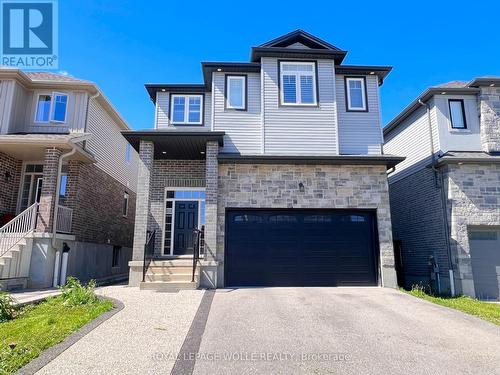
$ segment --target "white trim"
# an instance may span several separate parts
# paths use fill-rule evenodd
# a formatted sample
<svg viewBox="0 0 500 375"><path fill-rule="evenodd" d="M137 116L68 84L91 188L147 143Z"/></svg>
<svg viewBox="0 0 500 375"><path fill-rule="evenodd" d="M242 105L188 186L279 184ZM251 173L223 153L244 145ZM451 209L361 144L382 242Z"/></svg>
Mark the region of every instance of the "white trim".
<svg viewBox="0 0 500 375"><path fill-rule="evenodd" d="M366 111L367 109L367 103L366 92L367 88L365 86L365 78L363 77L346 77L346 89L347 97L346 99L347 103L347 107L349 111ZM361 107L351 107L350 89L349 81L357 81L361 82L361 88L362 102L363 106Z"/></svg>
<svg viewBox="0 0 500 375"><path fill-rule="evenodd" d="M280 104L283 106L317 106L318 104L317 92L316 71L316 64L313 62L296 61L292 60L290 61L280 61L279 71L280 91ZM283 77L284 75L290 75L294 76L296 80L295 84L296 94L296 103L285 103L284 98L284 90ZM303 103L301 96L301 85L300 78L303 76L312 77L312 85L313 103ZM308 65L313 67L311 72L287 72L285 73L282 66L287 64L300 65Z"/></svg>
<svg viewBox="0 0 500 375"><path fill-rule="evenodd" d="M50 118L50 122L55 123L62 123L60 124L66 123L68 107L69 103L69 96L67 93L57 92L53 92L52 94ZM66 98L65 108L64 119L63 121L54 119L54 115L56 99L56 96L61 96L59 97L65 96Z"/></svg>
<svg viewBox="0 0 500 375"><path fill-rule="evenodd" d="M261 83L260 92L260 110L261 132L261 154L265 154L265 111L264 113L265 99L264 93L265 88L264 67L264 63L261 64L260 79Z"/></svg>
<svg viewBox="0 0 500 375"><path fill-rule="evenodd" d="M36 97L34 119L34 123L37 124L45 124L50 123L50 121L52 110L52 101L53 97L51 92L50 94L44 93L38 93L38 95ZM39 100L41 96L50 96L50 103L48 116L48 120L46 121L38 121L37 118L38 110Z"/></svg>
<svg viewBox="0 0 500 375"><path fill-rule="evenodd" d="M42 183L43 181L43 172L26 172L26 165L40 165L44 166L44 163L39 161L23 161L20 182L18 189L18 194L16 208L16 215L20 213L20 210L25 176L28 175L34 176L35 175L42 175ZM31 197L32 190L34 183L32 176L30 183L30 189L28 197ZM28 202L28 208L29 206L29 200Z"/></svg>
<svg viewBox="0 0 500 375"><path fill-rule="evenodd" d="M226 78L227 82L226 87L227 91L226 96L226 108L231 109L245 109L246 105L245 106L246 100L246 76L236 75L227 75ZM241 106L233 106L232 107L230 97L231 99L231 85L230 80L241 81L242 83L242 87L241 85L242 93L241 91L242 102Z"/></svg>
<svg viewBox="0 0 500 375"><path fill-rule="evenodd" d="M212 72L212 78L211 97L211 130L214 131L215 129L215 74L216 73Z"/></svg>
<svg viewBox="0 0 500 375"><path fill-rule="evenodd" d="M169 99L170 101L170 123L173 125L199 125L203 124L204 110L204 96L200 94L191 95L177 94L172 94ZM190 108L189 99L192 98L200 98L200 120L197 122L188 122L189 116L189 106ZM174 99L177 97L181 97L185 99L184 108L184 121L180 122L173 122L174 112Z"/></svg>

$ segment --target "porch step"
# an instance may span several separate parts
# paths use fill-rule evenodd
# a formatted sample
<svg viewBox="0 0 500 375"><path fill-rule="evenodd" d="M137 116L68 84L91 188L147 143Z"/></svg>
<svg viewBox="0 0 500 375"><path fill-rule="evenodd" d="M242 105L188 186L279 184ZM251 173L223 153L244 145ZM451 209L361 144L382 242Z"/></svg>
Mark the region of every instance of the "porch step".
<svg viewBox="0 0 500 375"><path fill-rule="evenodd" d="M176 258L178 259L153 259L150 264L148 268L157 267L188 267L192 270L193 260L194 259L185 258L187 259L180 258Z"/></svg>
<svg viewBox="0 0 500 375"><path fill-rule="evenodd" d="M149 282L191 282L192 278L192 273L149 273L149 271L146 275L146 281ZM195 273L195 282L198 278L198 275Z"/></svg>
<svg viewBox="0 0 500 375"><path fill-rule="evenodd" d="M140 282L140 290L152 290L166 292L177 292L180 290L193 289L197 289L197 282L187 282L165 281L155 281L151 282Z"/></svg>
<svg viewBox="0 0 500 375"><path fill-rule="evenodd" d="M192 266L186 267L188 266L166 266L162 267L158 266L149 266L148 269L147 273L150 274L172 274L176 273L181 274L188 274L192 273Z"/></svg>

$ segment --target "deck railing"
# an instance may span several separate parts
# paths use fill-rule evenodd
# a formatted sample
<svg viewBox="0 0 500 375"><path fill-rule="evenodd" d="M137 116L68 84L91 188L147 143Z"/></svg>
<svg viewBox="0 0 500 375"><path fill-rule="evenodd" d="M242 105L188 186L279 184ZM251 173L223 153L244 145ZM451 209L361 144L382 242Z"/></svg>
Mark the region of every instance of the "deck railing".
<svg viewBox="0 0 500 375"><path fill-rule="evenodd" d="M59 233L63 233L67 234L71 233L72 229L72 227L73 209L59 205L57 207L57 220L56 231Z"/></svg>
<svg viewBox="0 0 500 375"><path fill-rule="evenodd" d="M146 274L150 264L154 256L155 243L155 239L156 231L147 231L146 236L146 242L144 246L143 270L143 276L142 281L145 282Z"/></svg>
<svg viewBox="0 0 500 375"><path fill-rule="evenodd" d="M34 203L1 228L0 229L0 258L31 232L35 231L38 208L38 203Z"/></svg>

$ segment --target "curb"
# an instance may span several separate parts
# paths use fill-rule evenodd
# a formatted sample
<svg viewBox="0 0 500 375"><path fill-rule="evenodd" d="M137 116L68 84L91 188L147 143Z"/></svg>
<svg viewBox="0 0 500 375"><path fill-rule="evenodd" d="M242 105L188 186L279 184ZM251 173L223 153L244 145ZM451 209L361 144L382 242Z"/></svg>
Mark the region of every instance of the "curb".
<svg viewBox="0 0 500 375"><path fill-rule="evenodd" d="M102 314L95 319L89 322L76 331L72 333L61 342L45 350L37 357L19 369L15 374L23 375L34 374L45 366L66 350L101 324L123 309L125 307L123 303L116 299L108 297L101 297L102 299L109 300L113 303L113 309L110 310Z"/></svg>

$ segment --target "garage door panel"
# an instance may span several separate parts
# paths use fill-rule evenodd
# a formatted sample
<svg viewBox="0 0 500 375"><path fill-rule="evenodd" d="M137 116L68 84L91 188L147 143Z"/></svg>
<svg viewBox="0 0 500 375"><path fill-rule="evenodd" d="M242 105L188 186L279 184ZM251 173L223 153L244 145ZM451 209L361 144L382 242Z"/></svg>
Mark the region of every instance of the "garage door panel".
<svg viewBox="0 0 500 375"><path fill-rule="evenodd" d="M361 211L309 210L229 210L227 215L225 269L226 273L226 286L266 286L372 285L377 285L374 222L373 213Z"/></svg>

